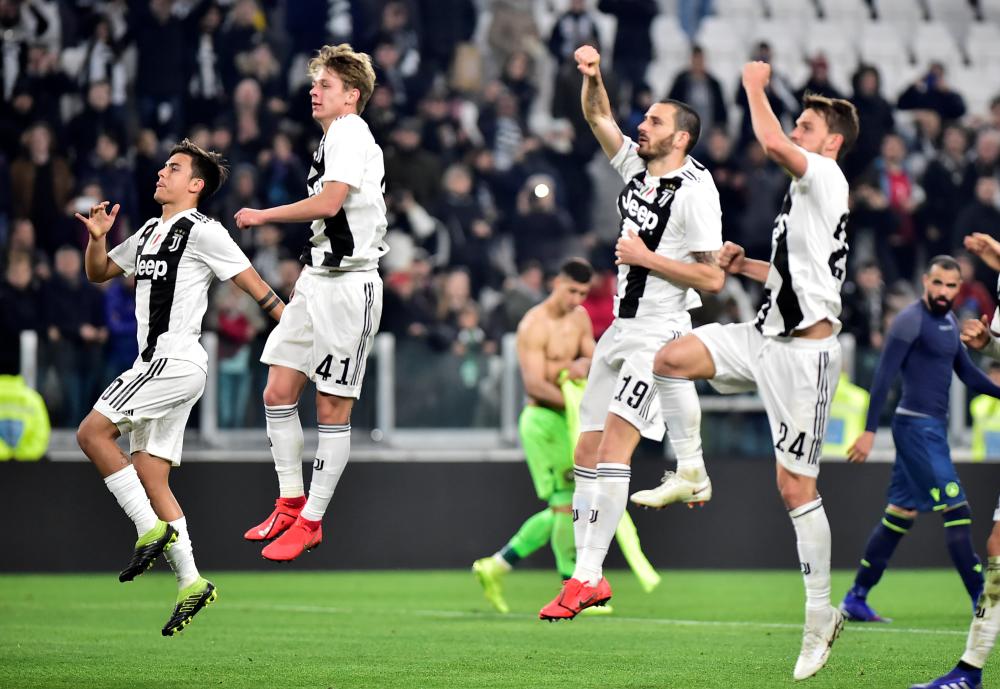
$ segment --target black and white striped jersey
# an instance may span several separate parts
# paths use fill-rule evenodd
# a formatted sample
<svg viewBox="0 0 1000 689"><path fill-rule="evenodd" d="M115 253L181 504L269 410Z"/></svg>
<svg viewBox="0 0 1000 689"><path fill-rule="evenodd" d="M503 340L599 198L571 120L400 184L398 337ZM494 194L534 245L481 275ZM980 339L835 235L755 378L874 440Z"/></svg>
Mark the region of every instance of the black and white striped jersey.
<svg viewBox="0 0 1000 689"><path fill-rule="evenodd" d="M209 288L213 279L228 280L251 266L250 262L222 225L192 208L176 214L165 223L156 218L147 221L141 229L109 252L109 257L128 274L136 277L136 309L139 361L148 362L154 358L170 358L188 361L207 371L207 355L199 341L202 322L207 306Z"/></svg>
<svg viewBox="0 0 1000 689"><path fill-rule="evenodd" d="M807 169L802 177L791 182L773 229L770 265L755 325L762 334L769 337L784 337L823 320L828 320L833 324L835 334L840 332L841 288L845 277L848 249L846 233L849 185L836 160L800 149L807 159Z"/></svg>
<svg viewBox="0 0 1000 689"><path fill-rule="evenodd" d="M305 266L326 271L363 271L377 268L379 258L389 250L384 238L387 225L384 195L384 169L383 154L363 119L353 113L335 119L324 135L314 156L307 181L308 196L320 194L326 182L344 182L350 187L341 210L334 216L313 221L311 225L312 235L300 258Z"/></svg>
<svg viewBox="0 0 1000 689"><path fill-rule="evenodd" d="M721 210L717 188L711 175L705 167L689 155L680 168L658 177L648 174L644 160L638 156L636 144L626 136L622 145L610 162L626 183L618 198L618 208L621 219L620 233L630 230L642 238L647 247L658 254L687 263L694 263L693 252L718 251L722 246ZM616 317L626 319L680 312L701 306L701 298L695 290L671 282L645 268L623 265L618 267L618 291L615 299L614 312Z"/></svg>

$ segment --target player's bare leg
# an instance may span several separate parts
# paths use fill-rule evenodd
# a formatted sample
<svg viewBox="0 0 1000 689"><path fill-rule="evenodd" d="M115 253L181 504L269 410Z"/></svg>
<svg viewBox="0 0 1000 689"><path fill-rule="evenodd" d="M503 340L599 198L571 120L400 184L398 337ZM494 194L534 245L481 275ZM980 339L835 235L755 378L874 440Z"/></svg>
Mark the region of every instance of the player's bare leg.
<svg viewBox="0 0 1000 689"><path fill-rule="evenodd" d="M603 562L627 504L631 456L640 439L639 431L619 416L609 413L602 433L582 433L578 443L575 461L594 465L593 473L585 478L594 481L594 493L588 514L581 513L574 498L574 515L576 523L586 519L582 537L577 529L578 557L573 577L566 581L560 594L540 611L540 618L550 620L571 619L586 607L604 605L612 596L611 587L603 576ZM595 441L597 445L596 456L592 455ZM577 481L582 477L576 470Z"/></svg>
<svg viewBox="0 0 1000 689"><path fill-rule="evenodd" d="M830 563L831 541L829 525L821 499L818 494L815 478L791 472L779 463L777 467L777 485L796 532L797 546L806 594L806 612L802 648L794 669L793 677L797 680L805 679L817 673L826 664L832 646L843 627L843 614L830 604L831 581L830 576Z"/></svg>
<svg viewBox="0 0 1000 689"><path fill-rule="evenodd" d="M322 531L321 522L348 460L350 449L350 415L355 399L319 392L316 399L319 428L319 440L308 497L303 508L294 523L279 537L262 551L263 557L276 561L291 561L306 551L319 546L322 541Z"/></svg>
<svg viewBox="0 0 1000 689"><path fill-rule="evenodd" d="M660 401L661 411L670 441L678 460L678 471L666 471L658 487L636 492L630 498L634 504L659 509L676 502L686 503L690 507L704 505L712 496L712 486L704 465L700 433L701 411L693 381L715 376L715 368L710 352L699 338L690 333L663 346L654 358L654 378Z"/></svg>
<svg viewBox="0 0 1000 689"><path fill-rule="evenodd" d="M116 442L121 432L107 417L96 411L91 411L78 428L77 439L79 446L94 465L123 510L135 525L138 536L130 562L119 574L120 582L130 581L148 569L159 555L177 539L177 533L169 524L157 518L136 469Z"/></svg>
<svg viewBox="0 0 1000 689"><path fill-rule="evenodd" d="M192 543L184 514L169 485L170 461L144 452L135 452L133 456L133 463L157 516L176 532L176 541L164 551L164 555L174 572L178 583L178 592L170 618L161 631L164 636L170 636L186 627L198 612L217 599L218 593L214 584L200 576L194 560Z"/></svg>
<svg viewBox="0 0 1000 689"><path fill-rule="evenodd" d="M269 541L277 537L294 523L305 504L302 464L303 432L298 414L298 402L308 379L301 371L278 365L270 365L268 375L268 380L263 396L268 437L279 483L279 496L271 513L259 524L249 529L244 535L245 539L258 542Z"/></svg>

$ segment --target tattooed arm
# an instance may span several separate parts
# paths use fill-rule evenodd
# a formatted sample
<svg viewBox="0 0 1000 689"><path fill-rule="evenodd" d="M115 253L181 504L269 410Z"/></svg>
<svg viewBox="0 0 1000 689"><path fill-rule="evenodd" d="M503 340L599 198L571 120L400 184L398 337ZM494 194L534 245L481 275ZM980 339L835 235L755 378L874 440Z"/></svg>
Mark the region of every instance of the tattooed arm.
<svg viewBox="0 0 1000 689"><path fill-rule="evenodd" d="M574 54L579 70L584 76L581 94L581 102L584 115L594 134L608 158L613 158L621 147L624 140L623 134L614 119L608 95L600 73L600 54L592 46L584 45L577 49Z"/></svg>
<svg viewBox="0 0 1000 689"><path fill-rule="evenodd" d="M660 255L649 249L637 235L629 231L625 236L619 239L616 248L616 265L624 264L646 268L674 284L683 287L688 287L711 293L718 293L724 285L725 274L718 262L718 251L692 252L694 263L688 263Z"/></svg>
<svg viewBox="0 0 1000 689"><path fill-rule="evenodd" d="M276 321L280 320L285 305L282 301L252 267L243 271L232 278L233 282L241 289L257 301L261 308Z"/></svg>

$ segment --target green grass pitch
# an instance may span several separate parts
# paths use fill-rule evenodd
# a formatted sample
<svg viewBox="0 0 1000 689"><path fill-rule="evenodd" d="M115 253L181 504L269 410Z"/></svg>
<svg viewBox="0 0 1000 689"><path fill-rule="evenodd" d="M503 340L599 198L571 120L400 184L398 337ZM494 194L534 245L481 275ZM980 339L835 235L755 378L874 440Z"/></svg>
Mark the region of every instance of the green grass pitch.
<svg viewBox="0 0 1000 689"><path fill-rule="evenodd" d="M889 571L871 603L896 621L889 625L847 625L824 671L802 684L790 679L801 638L803 587L797 572L696 571L664 572L663 584L652 594L643 594L629 572L609 572L614 591L614 615L549 624L536 619L538 609L558 592L553 572L518 570L506 579L511 615L492 613L469 571L298 573L291 569L265 573L206 572L219 588L219 599L176 638L162 638L159 631L172 607L176 584L162 569L121 585L112 572L102 575L0 575L0 688L251 688L533 688L793 687L906 687L948 671L964 649L970 606L956 574L950 571ZM1000 651L986 667L985 686L1000 686ZM850 582L851 572L836 572L833 597L839 599Z"/></svg>

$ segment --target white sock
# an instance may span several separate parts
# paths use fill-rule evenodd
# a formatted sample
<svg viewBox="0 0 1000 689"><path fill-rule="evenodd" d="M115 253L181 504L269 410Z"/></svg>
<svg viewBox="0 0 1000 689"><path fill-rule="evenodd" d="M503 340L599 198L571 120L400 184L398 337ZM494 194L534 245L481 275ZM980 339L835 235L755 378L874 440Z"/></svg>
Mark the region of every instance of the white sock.
<svg viewBox="0 0 1000 689"><path fill-rule="evenodd" d="M701 421L701 410L694 382L688 379L653 375L658 392L662 416L667 429L667 434L678 462L678 473L686 478L699 481L706 475L703 455L700 429Z"/></svg>
<svg viewBox="0 0 1000 689"><path fill-rule="evenodd" d="M200 577L193 555L193 546L189 535L185 516L168 523L178 531L177 539L170 549L164 551L164 556L173 570L177 579L179 588L183 588L195 582Z"/></svg>
<svg viewBox="0 0 1000 689"><path fill-rule="evenodd" d="M589 515L598 489L597 470L584 467L574 464L574 472L575 486L572 501L572 513L577 563L580 560L589 522Z"/></svg>
<svg viewBox="0 0 1000 689"><path fill-rule="evenodd" d="M983 595L980 599L982 605L979 607L970 627L966 649L961 659L962 661L979 668L983 668L1000 632L1000 557L994 556L989 558L985 586Z"/></svg>
<svg viewBox="0 0 1000 689"><path fill-rule="evenodd" d="M808 624L810 617L825 616L830 605L831 581L830 571L831 549L831 532L821 498L817 496L815 500L789 511L797 538L797 547L804 581L806 596L806 619Z"/></svg>
<svg viewBox="0 0 1000 689"><path fill-rule="evenodd" d="M593 586L601 579L604 559L627 504L630 475L630 465L617 463L597 463L597 489L588 518L588 526L583 547L579 554L574 572L573 578Z"/></svg>
<svg viewBox="0 0 1000 689"><path fill-rule="evenodd" d="M338 425L329 425L319 424L319 441L307 501L301 513L302 518L312 521L321 521L349 458L351 429L350 424Z"/></svg>
<svg viewBox="0 0 1000 689"><path fill-rule="evenodd" d="M158 519L150 504L148 497L132 464L110 475L103 480L129 518L134 522L138 535L143 535L155 526Z"/></svg>
<svg viewBox="0 0 1000 689"><path fill-rule="evenodd" d="M304 495L304 487L302 465L303 431L298 417L297 404L292 405L270 406L265 405L266 428L279 483L280 497L285 498L300 497Z"/></svg>

